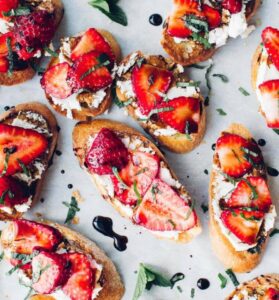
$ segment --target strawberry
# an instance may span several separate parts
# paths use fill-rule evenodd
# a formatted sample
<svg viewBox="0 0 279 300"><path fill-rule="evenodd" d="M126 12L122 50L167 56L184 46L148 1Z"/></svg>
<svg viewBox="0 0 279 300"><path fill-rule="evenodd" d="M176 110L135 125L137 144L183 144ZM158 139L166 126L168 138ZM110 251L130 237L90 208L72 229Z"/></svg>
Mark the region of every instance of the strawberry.
<svg viewBox="0 0 279 300"><path fill-rule="evenodd" d="M192 211L186 202L166 183L159 179L155 179L148 191L143 198L141 203L136 210L133 218L135 223L153 231L185 231L195 226L197 219L195 211Z"/></svg>
<svg viewBox="0 0 279 300"><path fill-rule="evenodd" d="M32 287L35 292L42 294L48 294L53 292L56 288L65 283L67 279L68 274L67 269L67 260L61 255L55 253L51 253L42 251L32 259L32 268L33 282Z"/></svg>
<svg viewBox="0 0 279 300"><path fill-rule="evenodd" d="M263 300L279 300L279 290L278 290L274 288L270 288L266 291L266 295L263 298Z"/></svg>
<svg viewBox="0 0 279 300"><path fill-rule="evenodd" d="M259 88L262 98L261 108L264 115L266 119L268 127L277 129L279 126L279 79L275 79L277 80L272 80L266 81L259 85L258 89Z"/></svg>
<svg viewBox="0 0 279 300"><path fill-rule="evenodd" d="M161 103L158 107L158 109L168 108L171 109L158 113L160 119L166 124L170 126L175 129L181 133L188 133L186 134L196 133L198 130L198 124L200 120L200 104L199 99L195 98L185 97L178 97L166 102Z"/></svg>
<svg viewBox="0 0 279 300"><path fill-rule="evenodd" d="M22 164L27 165L29 164L45 152L48 146L48 142L45 136L32 129L26 129L18 127L5 124L0 124L0 173L3 175L11 175L22 171Z"/></svg>
<svg viewBox="0 0 279 300"><path fill-rule="evenodd" d="M269 190L265 178L259 177L249 176L246 180L242 180L238 183L236 188L233 192L230 198L227 202L227 206L235 208L240 207L251 207L256 208L259 210L267 212L269 209L272 202Z"/></svg>
<svg viewBox="0 0 279 300"><path fill-rule="evenodd" d="M228 10L231 14L235 14L240 12L242 9L242 1L244 0L223 0L221 3L223 8Z"/></svg>
<svg viewBox="0 0 279 300"><path fill-rule="evenodd" d="M44 74L41 80L41 85L42 87L45 91L45 93L53 97L60 99L64 99L69 97L73 92L72 88L69 86L67 80L68 74L70 67L68 63L64 62L65 63L60 63L53 66L48 69Z"/></svg>
<svg viewBox="0 0 279 300"><path fill-rule="evenodd" d="M0 18L8 18L4 16L4 13L8 12L13 9L17 8L19 4L19 0L0 0Z"/></svg>
<svg viewBox="0 0 279 300"><path fill-rule="evenodd" d="M115 61L115 55L112 50L110 45L109 44L105 39L97 30L93 28L89 28L82 36L77 44L72 51L71 55L71 59L74 61L84 54L85 54L94 50L98 51L98 52L107 54L110 59L111 63Z"/></svg>
<svg viewBox="0 0 279 300"><path fill-rule="evenodd" d="M249 142L241 136L233 134L229 134L225 133L217 140L216 147L216 151L219 158L220 166L222 171L229 176L237 178L242 176L246 173L252 168L252 164L246 159L245 150L243 149L248 149L249 145Z"/></svg>
<svg viewBox="0 0 279 300"><path fill-rule="evenodd" d="M88 168L90 172L96 173L100 175L109 174L113 174L112 167L114 167L120 170L126 166L129 160L128 155L128 151L125 146L115 133L111 130L106 128L102 128L94 140L89 150L86 155L85 162L86 167Z"/></svg>
<svg viewBox="0 0 279 300"><path fill-rule="evenodd" d="M91 263L89 259L85 254L77 253L69 253L63 255L70 265L70 276L69 278L62 288L63 292L72 300L91 300L94 287L94 283L96 270L91 268Z"/></svg>
<svg viewBox="0 0 279 300"><path fill-rule="evenodd" d="M221 24L222 19L220 11L211 7L211 6L204 4L202 10L209 24L210 29L213 29L217 27Z"/></svg>
<svg viewBox="0 0 279 300"><path fill-rule="evenodd" d="M9 67L9 62L7 58L5 57L0 57L0 73L6 73L8 71Z"/></svg>
<svg viewBox="0 0 279 300"><path fill-rule="evenodd" d="M273 63L276 67L278 71L279 69L279 30L276 28L268 27L264 29L262 33L262 38L264 46L267 51L267 52Z"/></svg>
<svg viewBox="0 0 279 300"><path fill-rule="evenodd" d="M264 218L264 213L259 211L249 211L238 209L233 210L229 210L223 211L221 215L221 219L224 224L235 236L239 238L242 242L250 245L256 243L257 238L262 222L263 216Z"/></svg>
<svg viewBox="0 0 279 300"><path fill-rule="evenodd" d="M93 90L91 91L96 91L103 88L108 87L112 82L112 77L109 70L106 66L110 63L108 56L99 52L95 51L91 51L91 52L84 54L77 59L74 63L69 71L68 76L68 82L71 87L76 91L83 88Z"/></svg>
<svg viewBox="0 0 279 300"><path fill-rule="evenodd" d="M115 192L119 200L126 205L130 205L132 206L136 204L138 200L138 197L135 192L135 185L137 190L141 197L144 195L157 175L159 168L159 158L155 155L138 151L137 151L130 155L130 160L126 167L119 172L119 176L126 186L123 189L123 185L113 174L112 177Z"/></svg>
<svg viewBox="0 0 279 300"><path fill-rule="evenodd" d="M11 32L7 32L9 33L2 34L0 37L0 57L5 57L7 56L9 52L7 40L8 40L9 37L11 41L11 45L13 49L15 45L15 43L14 34Z"/></svg>
<svg viewBox="0 0 279 300"><path fill-rule="evenodd" d="M28 272L31 272L32 271L32 267L31 262L28 262L26 263L22 260L12 258L10 259L9 260L10 264L15 267L16 265L19 269L24 270Z"/></svg>
<svg viewBox="0 0 279 300"><path fill-rule="evenodd" d="M153 109L161 102L163 98L161 94L166 93L171 83L173 77L171 72L148 64L144 64L140 67L135 67L132 72L132 81L133 89L137 97L139 107L142 113L146 115Z"/></svg>
<svg viewBox="0 0 279 300"><path fill-rule="evenodd" d="M13 207L16 205L19 205L27 202L28 200L29 194L25 186L23 186L20 182L15 179L11 177L7 177L3 176L4 177L0 177L0 198L1 196L0 207L3 203L4 206Z"/></svg>

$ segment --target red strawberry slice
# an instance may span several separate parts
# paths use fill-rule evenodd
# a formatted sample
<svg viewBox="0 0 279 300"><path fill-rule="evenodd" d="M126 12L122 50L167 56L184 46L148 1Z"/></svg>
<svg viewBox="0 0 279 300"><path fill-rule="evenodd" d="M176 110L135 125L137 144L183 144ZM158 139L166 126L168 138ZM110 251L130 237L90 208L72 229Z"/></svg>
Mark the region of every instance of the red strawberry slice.
<svg viewBox="0 0 279 300"><path fill-rule="evenodd" d="M274 288L269 288L266 293L266 294L263 299L264 300L279 300L279 290L278 290Z"/></svg>
<svg viewBox="0 0 279 300"><path fill-rule="evenodd" d="M249 145L248 141L242 137L234 134L228 134L226 133L220 137L217 141L216 146L216 151L218 155L221 169L224 173L232 177L238 178L242 176L246 173L252 168L252 164L245 158L245 150L243 149L248 149Z"/></svg>
<svg viewBox="0 0 279 300"><path fill-rule="evenodd" d="M230 198L227 203L229 207L237 208L242 207L253 207L259 210L267 212L269 209L272 202L270 193L265 179L261 177L250 176L245 180L240 181L237 185L236 189L233 192Z"/></svg>
<svg viewBox="0 0 279 300"><path fill-rule="evenodd" d="M40 248L46 250L52 251L56 249L58 245L62 242L62 237L59 231L52 227L35 222L22 219L20 219L10 223L8 227L4 229L1 236L1 240L4 245L8 245L11 247L13 252L21 254L31 254L34 249Z"/></svg>
<svg viewBox="0 0 279 300"><path fill-rule="evenodd" d="M29 193L26 188L25 186L24 186L19 182L11 177L6 177L2 176L4 177L0 177L0 195L1 199L0 208L2 205L10 207L14 207L15 205L19 205L27 202L28 201Z"/></svg>
<svg viewBox="0 0 279 300"><path fill-rule="evenodd" d="M48 142L45 136L32 129L26 129L14 126L4 124L0 124L0 173L3 175L11 175L23 170L21 164L28 165L47 150Z"/></svg>
<svg viewBox="0 0 279 300"><path fill-rule="evenodd" d="M0 73L6 73L8 71L9 67L9 62L7 58L5 57L0 57Z"/></svg>
<svg viewBox="0 0 279 300"><path fill-rule="evenodd" d="M65 259L70 263L70 276L69 278L62 288L63 292L72 300L92 300L92 294L94 287L94 285L96 270L91 267L91 263L89 259L86 255L79 253L71 253L67 254L64 254Z"/></svg>
<svg viewBox="0 0 279 300"><path fill-rule="evenodd" d="M39 52L37 51L42 51L40 50L34 49L36 50L30 51L27 47L23 47L19 49L16 49L16 52L18 56L21 60L26 61L34 57L35 54Z"/></svg>
<svg viewBox="0 0 279 300"><path fill-rule="evenodd" d="M112 77L107 67L106 67L110 62L106 55L96 51L92 51L81 56L75 61L68 74L68 82L71 87L76 91L83 88L93 90L91 91L96 91L103 88L108 87L112 82Z"/></svg>
<svg viewBox="0 0 279 300"><path fill-rule="evenodd" d="M222 7L225 9L230 10L228 11L232 14L239 13L242 9L242 0L224 0L220 3L222 3Z"/></svg>
<svg viewBox="0 0 279 300"><path fill-rule="evenodd" d="M25 263L21 260L16 259L12 258L9 261L11 265L15 267L16 266L22 270L31 271L32 268L31 263L32 262Z"/></svg>
<svg viewBox="0 0 279 300"><path fill-rule="evenodd" d="M72 88L69 85L66 79L67 79L70 68L69 64L66 62L51 66L44 74L41 80L41 83L42 87L45 91L45 93L53 97L60 99L64 99L69 97L73 92Z"/></svg>
<svg viewBox="0 0 279 300"><path fill-rule="evenodd" d="M53 292L56 288L65 283L68 274L67 269L67 262L65 258L61 255L54 253L50 253L42 251L32 259L32 266L33 282L32 287L35 292L42 294L48 294Z"/></svg>
<svg viewBox="0 0 279 300"><path fill-rule="evenodd" d="M279 30L276 28L268 27L264 29L262 33L262 38L264 46L267 51L268 54L275 66L276 66L277 70L279 70Z"/></svg>
<svg viewBox="0 0 279 300"><path fill-rule="evenodd" d="M220 11L211 7L211 6L204 4L202 10L209 24L210 29L213 29L217 27L221 24L222 18Z"/></svg>
<svg viewBox="0 0 279 300"><path fill-rule="evenodd" d="M138 100L138 104L140 109L143 114L147 114L153 109L161 102L163 98L161 94L166 93L171 83L173 77L171 72L144 63L141 67L134 67L132 74L132 81L133 89L136 95Z"/></svg>
<svg viewBox="0 0 279 300"><path fill-rule="evenodd" d="M71 59L74 61L84 54L85 54L94 50L98 51L98 52L107 54L110 59L111 63L115 61L115 56L109 44L104 38L97 30L93 28L89 28L82 36L77 44L74 48L71 54Z"/></svg>
<svg viewBox="0 0 279 300"><path fill-rule="evenodd" d="M223 211L221 215L221 219L225 226L237 237L244 243L248 244L252 244L256 243L257 238L262 222L261 222L264 216L264 213L259 211L249 211L238 209L230 211Z"/></svg>
<svg viewBox="0 0 279 300"><path fill-rule="evenodd" d="M191 209L185 201L168 185L160 179L155 179L148 191L145 195L141 203L135 212L133 219L134 218L135 223L153 231L185 231L195 226L197 221L197 217L195 211L191 211Z"/></svg>
<svg viewBox="0 0 279 300"><path fill-rule="evenodd" d="M136 152L130 155L130 160L127 166L119 172L119 176L126 186L123 189L123 185L113 174L112 178L114 185L114 189L117 197L120 201L126 205L135 205L139 199L135 191L135 188L142 198L157 175L159 168L159 158L155 155L150 154L138 151Z"/></svg>
<svg viewBox="0 0 279 300"><path fill-rule="evenodd" d="M177 130L182 133L188 133L186 134L195 133L198 131L198 126L200 119L200 104L199 99L195 98L182 97L178 97L166 102L161 103L157 108L169 108L170 110L163 111L158 114L160 119L166 124Z"/></svg>
<svg viewBox="0 0 279 300"><path fill-rule="evenodd" d="M259 89L262 96L261 108L263 112L267 122L268 127L273 128L279 128L279 93L279 79L275 80L272 80L266 81L260 85L259 84Z"/></svg>
<svg viewBox="0 0 279 300"><path fill-rule="evenodd" d="M19 0L0 0L0 18L6 18L4 19L8 18L4 16L4 13L8 12L13 9L17 8L19 4Z"/></svg>
<svg viewBox="0 0 279 300"><path fill-rule="evenodd" d="M125 146L115 133L111 130L106 128L102 128L94 140L91 147L87 153L85 159L85 163L90 172L96 173L100 175L113 174L112 167L114 167L120 170L127 165L129 159L129 155L128 151Z"/></svg>
<svg viewBox="0 0 279 300"><path fill-rule="evenodd" d="M8 39L10 39L12 48L14 49L15 43L14 34L11 32L7 32L9 33L2 34L0 37L0 57L5 57L7 56L9 52L8 45Z"/></svg>

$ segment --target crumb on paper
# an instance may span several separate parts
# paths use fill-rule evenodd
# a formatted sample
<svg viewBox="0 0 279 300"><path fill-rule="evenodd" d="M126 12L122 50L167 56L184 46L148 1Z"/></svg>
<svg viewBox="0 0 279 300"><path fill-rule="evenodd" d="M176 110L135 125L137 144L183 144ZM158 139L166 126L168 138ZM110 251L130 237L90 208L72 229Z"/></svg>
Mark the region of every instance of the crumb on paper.
<svg viewBox="0 0 279 300"><path fill-rule="evenodd" d="M72 196L76 199L78 203L81 203L85 201L83 197L81 195L79 191L80 190L76 190L72 192Z"/></svg>
<svg viewBox="0 0 279 300"><path fill-rule="evenodd" d="M35 217L38 217L36 218L41 219L43 216L43 214L39 212L35 212L37 213L34 213Z"/></svg>
<svg viewBox="0 0 279 300"><path fill-rule="evenodd" d="M80 218L76 216L75 216L71 222L71 223L75 225L79 224L80 220Z"/></svg>

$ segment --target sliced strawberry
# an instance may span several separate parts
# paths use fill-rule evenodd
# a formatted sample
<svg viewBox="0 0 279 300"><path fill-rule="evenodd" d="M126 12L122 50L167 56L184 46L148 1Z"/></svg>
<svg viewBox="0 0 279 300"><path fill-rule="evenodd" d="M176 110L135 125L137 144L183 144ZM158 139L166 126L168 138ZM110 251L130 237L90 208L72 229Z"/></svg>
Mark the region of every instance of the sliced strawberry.
<svg viewBox="0 0 279 300"><path fill-rule="evenodd" d="M31 51L26 47L21 47L20 49L16 49L16 52L18 56L21 60L26 61L34 57L35 54L39 52L37 51L42 51L40 50L34 49L36 50Z"/></svg>
<svg viewBox="0 0 279 300"><path fill-rule="evenodd" d="M7 177L3 176L4 177L0 177L0 195L1 199L0 208L2 205L10 207L14 207L15 205L19 205L27 202L28 201L29 193L26 188L25 186L24 186L19 182L11 177Z"/></svg>
<svg viewBox="0 0 279 300"><path fill-rule="evenodd" d="M216 146L216 151L218 155L221 169L224 173L232 177L236 177L237 178L242 176L252 168L252 164L245 158L246 156L244 149L248 149L249 145L249 142L241 136L233 134L228 134L226 133L220 137L217 141Z"/></svg>
<svg viewBox="0 0 279 300"><path fill-rule="evenodd" d="M228 10L231 14L239 13L242 9L242 1L244 0L223 0L221 3L223 8Z"/></svg>
<svg viewBox="0 0 279 300"><path fill-rule="evenodd" d="M47 94L53 97L60 99L64 99L69 97L73 92L72 88L68 85L67 79L70 68L69 64L66 62L51 66L44 74L41 80L41 84L46 93Z"/></svg>
<svg viewBox="0 0 279 300"><path fill-rule="evenodd" d="M4 16L4 13L6 13L13 9L17 8L19 4L19 0L0 0L0 18L8 18Z"/></svg>
<svg viewBox="0 0 279 300"><path fill-rule="evenodd" d="M76 91L83 88L88 89L95 91L109 86L112 82L112 77L109 70L106 66L110 63L108 56L99 52L95 51L90 52L85 54L81 56L75 61L68 74L68 82L71 87Z"/></svg>
<svg viewBox="0 0 279 300"><path fill-rule="evenodd" d="M9 62L7 58L5 57L0 57L0 73L6 73L8 71L9 67Z"/></svg>
<svg viewBox="0 0 279 300"><path fill-rule="evenodd" d="M48 294L53 292L56 288L65 283L67 279L68 275L67 264L67 260L61 255L55 253L51 253L42 251L32 259L32 266L33 282L32 287L35 292L42 294Z"/></svg>
<svg viewBox="0 0 279 300"><path fill-rule="evenodd" d="M146 64L144 64L140 67L134 67L132 74L132 81L133 89L137 97L138 103L140 109L143 114L147 114L159 104L163 100L162 94L166 93L171 83L172 79L172 73L166 70Z"/></svg>
<svg viewBox="0 0 279 300"><path fill-rule="evenodd" d="M264 46L267 51L269 56L276 67L278 71L279 69L279 30L276 28L268 27L264 29L262 33L262 38Z"/></svg>
<svg viewBox="0 0 279 300"><path fill-rule="evenodd" d="M106 128L102 128L94 140L91 147L87 153L85 160L85 164L90 172L96 173L100 175L113 174L112 167L114 167L120 170L127 165L129 158L129 154L127 149L118 136L111 130Z"/></svg>
<svg viewBox="0 0 279 300"><path fill-rule="evenodd" d="M203 4L203 9L202 9L205 16L209 24L210 29L213 29L217 27L221 24L222 18L220 11L211 7L211 6L205 4L204 6Z"/></svg>
<svg viewBox="0 0 279 300"><path fill-rule="evenodd" d="M111 63L115 61L115 55L112 50L109 44L105 39L97 30L93 28L89 28L82 36L77 44L74 48L71 54L71 59L74 61L84 54L85 54L94 50L98 51L98 52L107 54L110 59Z"/></svg>
<svg viewBox="0 0 279 300"><path fill-rule="evenodd" d="M263 300L279 300L279 290L274 288L269 288L266 293L266 294L263 298Z"/></svg>
<svg viewBox="0 0 279 300"><path fill-rule="evenodd" d="M242 242L250 245L256 243L258 234L261 226L264 215L264 213L259 211L249 211L238 209L234 209L236 210L223 211L221 215L221 219L224 224L235 236L239 238Z"/></svg>
<svg viewBox="0 0 279 300"><path fill-rule="evenodd" d="M69 278L62 288L63 292L72 300L92 300L92 294L94 287L95 274L96 270L91 267L91 263L89 259L86 255L79 253L70 253L68 254L64 254L65 259L69 262L70 266L70 276Z"/></svg>
<svg viewBox="0 0 279 300"><path fill-rule="evenodd" d="M238 183L236 188L233 192L230 198L227 202L227 206L235 208L246 207L251 207L256 208L259 210L267 212L269 209L272 202L270 193L265 178L259 177L249 176L246 180L242 180Z"/></svg>
<svg viewBox="0 0 279 300"><path fill-rule="evenodd" d="M62 237L59 231L54 228L53 227L35 222L22 219L20 219L10 223L8 227L4 229L1 236L1 240L3 244L11 247L13 252L23 254L31 254L34 249L39 248L51 251L56 249L58 245L62 242Z"/></svg>
<svg viewBox="0 0 279 300"><path fill-rule="evenodd" d="M185 231L195 226L197 221L197 217L195 211L191 211L191 209L183 199L168 185L160 179L155 179L148 191L145 195L141 203L135 212L133 217L136 224L138 224L150 230L155 231Z"/></svg>
<svg viewBox="0 0 279 300"><path fill-rule="evenodd" d="M0 38L0 57L5 57L7 56L9 52L8 45L8 40L9 38L11 42L11 46L13 50L14 49L15 41L13 32L8 32L6 33L1 35Z"/></svg>
<svg viewBox="0 0 279 300"><path fill-rule="evenodd" d="M24 261L17 259L11 258L9 261L11 265L15 267L16 265L19 269L23 270L30 271L32 270L32 267L31 262L25 263L24 262Z"/></svg>
<svg viewBox="0 0 279 300"><path fill-rule="evenodd" d="M186 134L195 133L198 131L198 126L200 119L200 104L199 99L195 98L182 97L178 97L171 100L167 102L164 102L157 106L159 108L157 109L166 108L167 110L159 113L159 118L166 124L177 130L182 133L188 133Z"/></svg>
<svg viewBox="0 0 279 300"><path fill-rule="evenodd" d="M125 186L113 175L112 178L114 185L114 189L117 197L120 201L126 205L130 205L132 206L136 204L138 200L138 197L135 191L135 187L141 198L144 195L157 175L159 168L159 158L155 155L137 151L130 155L130 160L127 166L120 171L119 174L120 177Z"/></svg>
<svg viewBox="0 0 279 300"><path fill-rule="evenodd" d="M0 173L3 175L11 175L17 172L22 171L22 162L25 166L29 164L46 151L48 144L48 142L45 136L32 129L26 129L14 126L4 124L0 124Z"/></svg>
<svg viewBox="0 0 279 300"><path fill-rule="evenodd" d="M261 106L261 108L263 112L267 122L268 127L273 128L279 128L279 79L275 80L272 80L266 81L259 85L259 89L262 97Z"/></svg>

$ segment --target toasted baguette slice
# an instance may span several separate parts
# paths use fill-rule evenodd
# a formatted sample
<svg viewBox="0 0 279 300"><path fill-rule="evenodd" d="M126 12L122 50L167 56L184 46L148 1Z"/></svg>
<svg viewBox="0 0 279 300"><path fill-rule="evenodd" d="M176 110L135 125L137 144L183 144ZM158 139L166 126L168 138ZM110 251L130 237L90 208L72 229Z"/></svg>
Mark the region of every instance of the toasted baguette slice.
<svg viewBox="0 0 279 300"><path fill-rule="evenodd" d="M279 293L279 274L265 274L267 275L262 275L250 281L248 281L242 284L235 289L226 299L227 300L233 300L237 299L242 300L249 299L246 297L250 297L254 299L254 298L258 300L266 300L271 299L266 296L266 294L270 288L278 291Z"/></svg>
<svg viewBox="0 0 279 300"><path fill-rule="evenodd" d="M102 289L98 295L95 299L98 300L105 300L109 299L113 300L117 300L121 299L124 293L124 287L119 274L115 266L109 257L93 242L79 233L59 224L50 221L42 220L41 223L48 225L57 229L67 241L70 245L70 250L78 252L84 253L91 256L95 259L97 263L103 266L101 277L101 281ZM35 295L28 298L31 300L60 300L52 296L44 295ZM2 245L3 247L3 240ZM4 247L5 250L5 244Z"/></svg>
<svg viewBox="0 0 279 300"><path fill-rule="evenodd" d="M187 83L189 81L182 67L182 66L175 64L172 60L164 58L163 56L151 55L145 55L139 51L137 51L124 58L121 64L120 63L116 84L116 93L117 97L123 104L126 110L131 117L138 121L145 131L161 144L166 147L171 151L178 153L184 153L189 152L199 145L203 138L206 127L206 113L203 98L198 87L194 88L195 92L192 97L199 99L200 105L200 120L198 126L198 131L189 135L178 133L170 135L156 134L161 130L168 128L164 123L157 119L150 119L147 121L142 121L136 113L138 109L136 95L132 97L121 89L120 84L131 80L132 67L138 62L136 61L144 60L147 64L161 68L172 72L174 78L169 89L176 87L177 82L182 82ZM187 91L185 88L185 96L187 96ZM126 72L121 71L126 68ZM130 104L126 105L127 100ZM124 66L130 66L129 68ZM130 102L132 98L134 100Z"/></svg>
<svg viewBox="0 0 279 300"><path fill-rule="evenodd" d="M29 80L33 78L36 73L35 69L29 64L27 64L29 65L25 68L21 70L14 70L11 76L7 73L0 73L0 85L10 86L19 84ZM55 6L54 7L55 25L57 29L63 17L64 12L64 8L63 4L61 0L47 0L45 1L39 1L42 2L37 6L45 7L46 9L51 5ZM40 63L40 59L35 58L34 61L34 65L36 65ZM27 3L32 1L26 1Z"/></svg>
<svg viewBox="0 0 279 300"><path fill-rule="evenodd" d="M100 119L89 122L81 122L76 125L73 131L73 150L82 168L86 169L84 165L86 154L88 150L88 141L90 137L99 132L102 128L106 128L112 130L117 134L120 134L124 137L139 139L145 147L151 148L168 169L173 179L177 181L177 177L171 169L163 155L157 147L149 140L140 133L132 128L122 123L103 119ZM100 184L97 174L87 172L105 200L109 203L123 216L131 220L131 216L126 213L125 209L115 197L109 196L104 186ZM174 236L162 236L154 232L155 235L160 238L173 240L177 242L181 242L185 243L189 241L201 232L201 226L198 217L195 226L188 230L179 232ZM184 187L180 186L176 191L179 195L186 195L190 205L193 204L191 199L188 193Z"/></svg>
<svg viewBox="0 0 279 300"><path fill-rule="evenodd" d="M210 225L209 227L210 231L211 244L216 255L223 264L228 268L232 268L233 271L242 273L243 272L248 272L255 268L260 262L268 241L269 239L269 234L272 228L267 231L269 232L264 231L261 236L256 246L254 247L255 251L243 250L245 251L237 251L232 244L228 239L223 233L214 215L213 202L215 197L214 190L214 186L216 183L217 172L213 167L210 178L209 191L209 203ZM239 124L232 124L228 129L224 131L224 132L238 135L246 139L252 139L251 133L243 126ZM261 175L267 179L266 171L264 168ZM215 153L214 158L214 162L216 162L217 158ZM254 174L254 176L260 176L258 175Z"/></svg>
<svg viewBox="0 0 279 300"><path fill-rule="evenodd" d="M59 105L55 104L50 94L46 94L46 97L51 105L55 110L61 114L70 118L77 119L75 120L85 121L104 113L109 109L112 103L112 94L111 87L107 87L105 91L106 95L102 101L97 108L90 106L92 99L92 95L95 93L88 92L84 92L79 94L76 99L80 104L81 108L80 110L76 109L72 109L70 114L66 112L68 111L64 109ZM119 45L116 40L111 33L105 30L101 29L96 29L104 38L107 41L116 57L116 63L120 61L121 55L121 50ZM48 68L60 63L59 58L53 57L49 63ZM71 38L71 43L75 45L75 41L84 33L82 32Z"/></svg>
<svg viewBox="0 0 279 300"><path fill-rule="evenodd" d="M257 81L258 71L260 64L260 60L263 47L264 46L259 45L256 50L253 56L252 62L251 77L252 86L255 91L257 88Z"/></svg>
<svg viewBox="0 0 279 300"><path fill-rule="evenodd" d="M51 162L54 151L55 150L58 138L58 129L57 122L54 116L50 110L44 105L38 102L30 102L28 103L20 104L15 107L4 113L0 117L0 122L6 124L11 124L17 117L20 113L24 113L28 112L35 113L43 117L46 122L48 128L47 128L50 134L48 138L49 141L48 152L43 155L43 161L46 168L42 173L40 179L37 179L32 182L29 188L31 192L32 200L31 207L39 200L40 194L43 184L47 169ZM12 214L7 213L1 210L0 211L0 220L5 220L18 218L22 217L23 213L16 211L14 208Z"/></svg>
<svg viewBox="0 0 279 300"><path fill-rule="evenodd" d="M166 52L175 62L180 64L184 66L188 66L194 64L207 60L213 56L217 49L214 45L210 49L206 49L202 44L196 41L192 40L188 40L180 43L176 43L173 37L169 35L167 31L168 25L168 19L167 19L163 30L161 42L162 46ZM246 14L246 18L248 22L255 14L261 2L260 0L253 0L247 5Z"/></svg>

